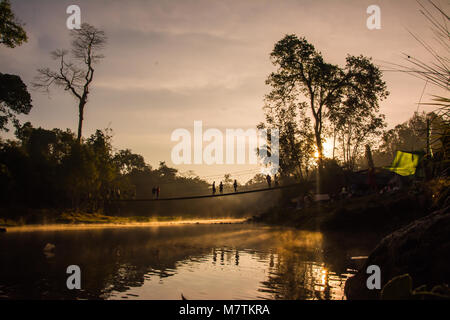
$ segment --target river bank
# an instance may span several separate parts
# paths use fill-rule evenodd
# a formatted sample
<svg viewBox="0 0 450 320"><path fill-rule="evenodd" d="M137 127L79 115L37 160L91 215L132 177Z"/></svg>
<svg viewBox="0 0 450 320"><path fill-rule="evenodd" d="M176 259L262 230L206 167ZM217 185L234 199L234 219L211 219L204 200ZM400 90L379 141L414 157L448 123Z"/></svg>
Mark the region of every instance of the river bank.
<svg viewBox="0 0 450 320"><path fill-rule="evenodd" d="M315 230L323 232L338 231L349 235L357 232L361 234L377 233L380 239L354 277L349 278L345 285L347 299L450 299L448 270L450 266L448 255L450 248L450 191L448 179L442 178L414 184L405 189L383 194L374 194L326 203L316 203L301 209L278 206L251 220L276 225L289 225L304 230ZM367 267L376 264L381 270L381 290L367 290Z"/></svg>
<svg viewBox="0 0 450 320"><path fill-rule="evenodd" d="M306 207L299 209L283 206L276 207L258 216L253 217L250 221L265 223L273 225L281 225L292 226L299 229L315 231L327 231L362 232L367 231L387 234L413 221L430 213L431 202L429 197L424 194L413 193L410 189L393 192L386 194L375 194L323 203L316 203Z"/></svg>

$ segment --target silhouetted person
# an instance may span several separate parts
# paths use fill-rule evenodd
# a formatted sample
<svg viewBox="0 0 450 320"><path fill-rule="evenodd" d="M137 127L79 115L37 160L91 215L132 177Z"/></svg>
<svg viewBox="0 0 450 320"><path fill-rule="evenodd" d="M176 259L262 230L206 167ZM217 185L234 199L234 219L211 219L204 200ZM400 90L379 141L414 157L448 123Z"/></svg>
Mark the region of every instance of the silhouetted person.
<svg viewBox="0 0 450 320"><path fill-rule="evenodd" d="M274 183L275 187L278 187L279 185L277 177L277 175L274 175Z"/></svg>
<svg viewBox="0 0 450 320"><path fill-rule="evenodd" d="M156 187L153 187L152 190L152 197L155 198L156 196Z"/></svg>
<svg viewBox="0 0 450 320"><path fill-rule="evenodd" d="M267 174L266 178L268 185L269 188L271 188L271 178L269 174Z"/></svg>
<svg viewBox="0 0 450 320"><path fill-rule="evenodd" d="M160 192L160 188L158 185L156 188L156 198L159 199Z"/></svg>
<svg viewBox="0 0 450 320"><path fill-rule="evenodd" d="M219 190L222 195L223 192L223 184L221 181L219 185Z"/></svg>
<svg viewBox="0 0 450 320"><path fill-rule="evenodd" d="M234 192L237 192L237 188L238 184L237 186L237 181L235 178L233 186L234 188Z"/></svg>
<svg viewBox="0 0 450 320"><path fill-rule="evenodd" d="M216 191L215 182L215 180L212 185L212 194L215 195Z"/></svg>

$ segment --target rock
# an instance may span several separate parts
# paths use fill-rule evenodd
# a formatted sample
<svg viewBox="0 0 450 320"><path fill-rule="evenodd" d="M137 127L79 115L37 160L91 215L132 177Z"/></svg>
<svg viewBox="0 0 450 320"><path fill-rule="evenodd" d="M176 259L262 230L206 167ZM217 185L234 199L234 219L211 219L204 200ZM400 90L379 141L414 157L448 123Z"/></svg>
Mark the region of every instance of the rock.
<svg viewBox="0 0 450 320"><path fill-rule="evenodd" d="M450 246L450 206L417 220L385 237L372 252L359 272L353 277L348 279L345 286L345 293L348 299L379 299L381 290L367 290L366 281L369 275L366 272L368 265L379 265L381 272L381 288L393 277L408 273L413 281L413 288L425 285L431 288L435 285L450 284Z"/></svg>
<svg viewBox="0 0 450 320"><path fill-rule="evenodd" d="M43 250L44 251L48 251L46 252L51 251L53 251L54 250L56 246L54 244L48 243L47 243Z"/></svg>
<svg viewBox="0 0 450 320"><path fill-rule="evenodd" d="M54 251L56 247L54 244L48 243L47 243L43 250L44 254L46 257L47 258L53 258L55 255Z"/></svg>

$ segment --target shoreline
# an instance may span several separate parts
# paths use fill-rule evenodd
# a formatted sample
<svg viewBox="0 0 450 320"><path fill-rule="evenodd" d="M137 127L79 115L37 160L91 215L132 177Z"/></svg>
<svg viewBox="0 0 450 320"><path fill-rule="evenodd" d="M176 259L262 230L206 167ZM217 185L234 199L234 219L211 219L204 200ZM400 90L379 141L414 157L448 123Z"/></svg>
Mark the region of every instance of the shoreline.
<svg viewBox="0 0 450 320"><path fill-rule="evenodd" d="M117 228L126 228L149 227L173 226L191 224L238 224L246 222L248 218L225 218L221 219L196 219L182 220L160 221L138 222L108 223L60 223L40 224L32 225L32 224L17 226L3 227L8 233L15 232L24 232L45 231L80 230L94 229Z"/></svg>
<svg viewBox="0 0 450 320"><path fill-rule="evenodd" d="M275 207L260 215L249 219L249 222L264 223L270 225L291 226L297 229L326 232L330 231L347 232L374 232L386 235L404 226L417 219L427 215L431 212L430 203L424 195L413 194L407 189L383 195L374 194L346 199L333 202L321 203L316 203L304 208L298 209L292 207L282 206Z"/></svg>

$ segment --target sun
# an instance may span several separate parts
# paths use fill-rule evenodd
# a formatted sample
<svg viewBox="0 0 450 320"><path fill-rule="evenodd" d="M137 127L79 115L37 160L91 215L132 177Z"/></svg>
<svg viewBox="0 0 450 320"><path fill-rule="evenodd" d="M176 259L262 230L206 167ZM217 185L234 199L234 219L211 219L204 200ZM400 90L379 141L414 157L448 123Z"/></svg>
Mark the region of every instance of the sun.
<svg viewBox="0 0 450 320"><path fill-rule="evenodd" d="M323 151L323 156L327 158L331 158L333 155L333 142L331 141L325 140L322 145ZM319 157L319 153L316 146L315 150L316 149L313 155L315 159L318 159Z"/></svg>
<svg viewBox="0 0 450 320"><path fill-rule="evenodd" d="M323 153L325 157L330 158L332 157L333 153L333 143L332 138L330 142L330 140L325 140L325 142L323 144Z"/></svg>

